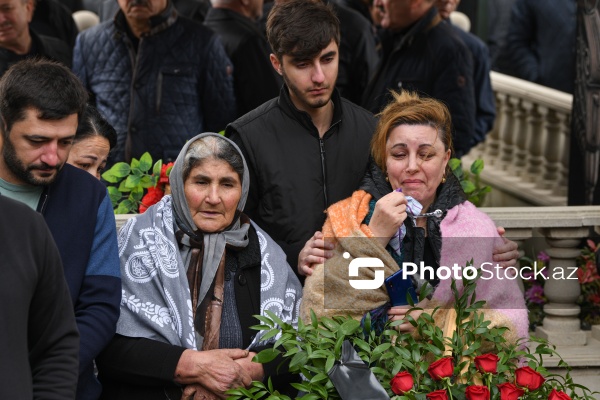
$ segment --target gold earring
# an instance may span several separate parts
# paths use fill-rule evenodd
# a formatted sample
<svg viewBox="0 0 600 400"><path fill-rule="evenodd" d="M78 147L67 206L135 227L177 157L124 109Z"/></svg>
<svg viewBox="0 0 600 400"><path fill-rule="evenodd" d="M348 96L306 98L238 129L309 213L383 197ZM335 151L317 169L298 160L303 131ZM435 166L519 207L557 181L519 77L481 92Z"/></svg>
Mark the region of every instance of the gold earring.
<svg viewBox="0 0 600 400"><path fill-rule="evenodd" d="M389 178L387 174L386 175L385 179L387 183L388 181L389 183Z"/></svg>
<svg viewBox="0 0 600 400"><path fill-rule="evenodd" d="M441 183L445 183L446 182L446 178L445 173L442 178Z"/></svg>

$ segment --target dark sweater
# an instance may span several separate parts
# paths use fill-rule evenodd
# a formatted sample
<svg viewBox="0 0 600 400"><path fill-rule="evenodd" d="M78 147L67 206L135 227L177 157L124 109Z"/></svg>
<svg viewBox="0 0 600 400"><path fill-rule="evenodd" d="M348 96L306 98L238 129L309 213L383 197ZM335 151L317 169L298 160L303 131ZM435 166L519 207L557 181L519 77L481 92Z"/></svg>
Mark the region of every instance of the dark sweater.
<svg viewBox="0 0 600 400"><path fill-rule="evenodd" d="M0 374L4 383L0 386L0 399L74 399L77 377L79 338L72 306L63 272L59 253L43 218L23 204L10 199L0 195L0 304L0 322Z"/></svg>

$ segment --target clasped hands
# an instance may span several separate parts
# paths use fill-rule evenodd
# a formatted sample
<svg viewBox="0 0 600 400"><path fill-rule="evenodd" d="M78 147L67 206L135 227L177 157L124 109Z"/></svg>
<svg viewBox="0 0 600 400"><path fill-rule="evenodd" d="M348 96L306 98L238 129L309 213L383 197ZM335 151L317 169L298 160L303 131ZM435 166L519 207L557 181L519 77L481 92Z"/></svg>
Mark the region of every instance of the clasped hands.
<svg viewBox="0 0 600 400"><path fill-rule="evenodd" d="M220 349L204 351L197 351L189 349L182 353L175 372L175 382L185 386L181 400L214 400L226 398L225 391L241 387L249 387L253 380L262 380L264 376L264 370L262 364L251 361L256 353L241 349Z"/></svg>

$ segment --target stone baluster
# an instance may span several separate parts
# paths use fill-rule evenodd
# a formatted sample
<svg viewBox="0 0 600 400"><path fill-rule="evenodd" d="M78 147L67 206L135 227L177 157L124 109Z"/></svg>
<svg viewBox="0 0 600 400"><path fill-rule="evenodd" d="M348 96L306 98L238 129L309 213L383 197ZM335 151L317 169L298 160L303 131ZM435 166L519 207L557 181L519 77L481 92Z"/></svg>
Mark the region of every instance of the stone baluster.
<svg viewBox="0 0 600 400"><path fill-rule="evenodd" d="M571 121L570 117L567 117L562 128L563 140L564 145L562 150L561 165L561 169L559 181L557 188L555 189L555 193L560 196L567 196L568 188L569 162L570 154L571 136L570 132L571 132L570 124L571 126Z"/></svg>
<svg viewBox="0 0 600 400"><path fill-rule="evenodd" d="M519 259L525 255L524 246L525 241L531 238L533 229L531 228L505 228L505 237L513 241L518 244ZM517 282L522 292L524 292L524 286L522 280L518 278ZM520 261L517 266L520 270Z"/></svg>
<svg viewBox="0 0 600 400"><path fill-rule="evenodd" d="M484 142L485 146L482 156L487 166L493 166L498 165L501 146L501 134L505 129L507 118L507 107L506 103L507 97L505 94L499 93L496 96L496 107L497 113L495 122L491 132L489 132Z"/></svg>
<svg viewBox="0 0 600 400"><path fill-rule="evenodd" d="M536 328L535 335L548 340L551 343L558 346L563 345L585 345L587 340L585 332L581 331L579 318L580 308L576 303L581 291L580 285L576 274L576 263L575 258L581 253L577 247L583 238L587 237L589 233L589 227L540 228L550 247L546 250L550 258L548 279L545 283L544 292L549 302L544 306L545 317L543 321L543 326Z"/></svg>
<svg viewBox="0 0 600 400"><path fill-rule="evenodd" d="M549 189L555 191L560 183L562 165L561 158L563 154L566 135L564 130L565 124L566 114L553 110L548 114L547 121L547 128L548 134L545 147L545 156L546 162L545 171L542 179L537 182L540 189Z"/></svg>
<svg viewBox="0 0 600 400"><path fill-rule="evenodd" d="M527 168L529 156L530 156L528 148L530 140L529 139L533 134L534 130L532 128L533 122L538 120L534 114L534 103L527 100L522 100L520 106L521 112L518 119L518 129L515 133L515 146L516 150L512 162L512 170L516 176L524 177L527 173Z"/></svg>
<svg viewBox="0 0 600 400"><path fill-rule="evenodd" d="M501 143L500 169L507 170L512 164L514 162L515 152L516 151L514 138L519 128L519 121L522 113L519 107L520 98L507 96L507 100L504 104L506 105L506 123L499 132Z"/></svg>
<svg viewBox="0 0 600 400"><path fill-rule="evenodd" d="M547 127L545 123L545 119L548 113L548 108L540 105L533 105L532 110L528 113L526 135L527 133L527 144L526 149L528 157L527 160L527 166L523 175L525 182L535 182L539 180L543 173L544 165L544 150L547 140Z"/></svg>

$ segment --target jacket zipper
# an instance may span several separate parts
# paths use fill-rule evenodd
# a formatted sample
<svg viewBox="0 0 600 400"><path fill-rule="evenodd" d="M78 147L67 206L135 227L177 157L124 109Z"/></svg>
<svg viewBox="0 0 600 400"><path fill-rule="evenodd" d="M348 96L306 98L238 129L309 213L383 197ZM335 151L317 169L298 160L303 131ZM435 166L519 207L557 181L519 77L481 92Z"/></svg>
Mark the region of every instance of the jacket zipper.
<svg viewBox="0 0 600 400"><path fill-rule="evenodd" d="M135 97L134 93L136 82L138 62L140 59L143 37L140 37L138 43L137 52L134 52L133 45L126 35L124 39L127 47L128 47L132 70L132 78L130 88L130 103L127 127L127 134L125 144L125 159L128 163L132 158L131 154L132 150L131 125L133 114Z"/></svg>
<svg viewBox="0 0 600 400"><path fill-rule="evenodd" d="M327 191L327 177L326 173L325 154L324 143L323 138L319 138L320 150L321 167L322 171L323 183L324 198L326 209L329 205Z"/></svg>
<svg viewBox="0 0 600 400"><path fill-rule="evenodd" d="M327 184L326 161L326 155L324 145L324 139L327 135L334 127L340 123L340 121L337 121L331 125L328 130L324 133L322 137L319 135L320 155L323 183L323 189L324 195L325 209L329 208L328 191Z"/></svg>

